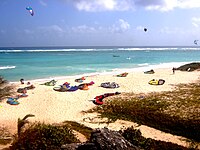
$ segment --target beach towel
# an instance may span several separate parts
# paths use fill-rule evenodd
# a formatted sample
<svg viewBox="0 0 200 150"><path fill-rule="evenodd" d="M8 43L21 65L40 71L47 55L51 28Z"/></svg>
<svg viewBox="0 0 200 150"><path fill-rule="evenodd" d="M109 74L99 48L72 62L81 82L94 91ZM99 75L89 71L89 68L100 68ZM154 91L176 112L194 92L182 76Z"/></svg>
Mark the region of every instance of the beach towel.
<svg viewBox="0 0 200 150"><path fill-rule="evenodd" d="M113 82L104 82L106 83L101 83L101 85L99 86L106 88L119 88L119 85L117 83Z"/></svg>

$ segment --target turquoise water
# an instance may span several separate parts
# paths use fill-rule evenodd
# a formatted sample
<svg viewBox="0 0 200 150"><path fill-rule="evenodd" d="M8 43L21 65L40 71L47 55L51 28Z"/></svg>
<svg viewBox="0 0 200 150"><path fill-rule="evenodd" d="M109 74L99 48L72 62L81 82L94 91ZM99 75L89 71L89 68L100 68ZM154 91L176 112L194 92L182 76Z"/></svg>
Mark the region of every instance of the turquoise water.
<svg viewBox="0 0 200 150"><path fill-rule="evenodd" d="M63 76L71 76L87 74L98 74L128 71L134 70L135 71L145 71L149 69L160 68L178 67L183 64L191 62L196 62L200 61L200 47L119 47L53 47L46 47L28 48L24 47L22 48L0 48L0 75L6 79L10 81L18 81L22 78L29 80L41 79L58 77Z"/></svg>

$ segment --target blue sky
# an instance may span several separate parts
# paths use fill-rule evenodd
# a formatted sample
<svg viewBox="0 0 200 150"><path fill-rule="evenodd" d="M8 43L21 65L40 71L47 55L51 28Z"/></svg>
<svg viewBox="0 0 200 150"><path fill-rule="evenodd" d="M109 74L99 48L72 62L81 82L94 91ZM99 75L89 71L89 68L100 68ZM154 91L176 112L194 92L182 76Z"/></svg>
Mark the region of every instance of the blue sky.
<svg viewBox="0 0 200 150"><path fill-rule="evenodd" d="M199 0L0 0L0 47L8 46L12 47L19 46L195 46L193 42L196 38L200 40L200 4ZM32 17L26 9L28 6L32 7L35 13ZM143 31L144 27L148 29L147 33Z"/></svg>

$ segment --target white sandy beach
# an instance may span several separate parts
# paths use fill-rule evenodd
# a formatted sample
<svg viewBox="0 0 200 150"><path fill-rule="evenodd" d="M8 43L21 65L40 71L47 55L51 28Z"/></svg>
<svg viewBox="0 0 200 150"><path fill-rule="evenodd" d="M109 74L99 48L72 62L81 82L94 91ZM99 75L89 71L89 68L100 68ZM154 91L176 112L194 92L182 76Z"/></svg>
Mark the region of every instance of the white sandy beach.
<svg viewBox="0 0 200 150"><path fill-rule="evenodd" d="M23 117L28 114L33 114L36 116L28 119L31 121L43 121L47 123L57 123L62 122L67 120L74 121L81 123L93 128L103 127L107 127L111 129L118 130L123 126L132 126L130 125L138 126L135 124L130 122L122 121L118 120L116 123L112 123L108 125L104 124L92 123L86 120L87 118L91 118L96 116L96 114L85 114L81 112L96 106L90 100L95 98L93 97L106 93L117 92L128 92L139 93L158 92L163 91L172 90L174 85L181 83L188 83L195 82L198 80L200 73L199 71L189 72L184 72L176 71L173 76L171 68L166 69L154 69L155 74L145 74L142 72L130 72L127 77L118 77L111 75L99 75L86 77L86 80L82 83L88 83L93 80L96 84L89 86L89 90L78 90L74 92L57 92L53 90L53 86L39 85L44 82L36 82L30 81L36 88L32 90L27 90L28 97L18 99L21 104L14 106L7 104L5 99L0 105L2 106L0 109L0 126L8 127L14 134L17 128L17 119ZM179 139L179 137L170 134L166 134L157 130L144 126L139 126L144 136L175 143L185 146L185 143ZM120 87L116 89L107 89L99 87L102 82L114 82L119 83ZM149 85L148 82L152 79L165 79L165 84L158 86ZM58 80L56 86L62 85L64 82L68 82L72 85L79 85L79 83L75 82L73 78L65 78L67 79ZM24 87L28 85L22 85L18 82L16 89L20 87Z"/></svg>

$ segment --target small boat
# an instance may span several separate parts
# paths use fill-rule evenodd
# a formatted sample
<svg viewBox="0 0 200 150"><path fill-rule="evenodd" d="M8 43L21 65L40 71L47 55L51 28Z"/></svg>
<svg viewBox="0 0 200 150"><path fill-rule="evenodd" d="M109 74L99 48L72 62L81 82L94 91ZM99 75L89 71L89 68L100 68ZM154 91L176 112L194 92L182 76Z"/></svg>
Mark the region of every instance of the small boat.
<svg viewBox="0 0 200 150"><path fill-rule="evenodd" d="M118 55L113 55L113 57L121 57Z"/></svg>

